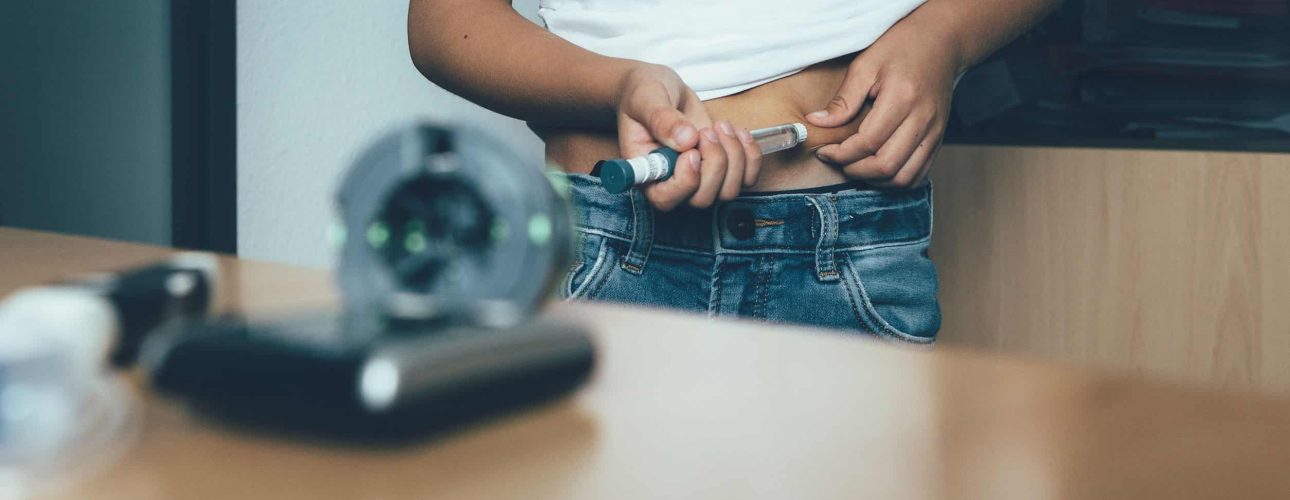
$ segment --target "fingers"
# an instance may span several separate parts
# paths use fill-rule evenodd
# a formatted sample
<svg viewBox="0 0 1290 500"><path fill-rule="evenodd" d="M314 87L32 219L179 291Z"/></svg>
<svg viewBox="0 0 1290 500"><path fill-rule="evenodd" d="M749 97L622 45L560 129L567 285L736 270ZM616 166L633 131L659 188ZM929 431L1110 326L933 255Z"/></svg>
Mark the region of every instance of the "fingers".
<svg viewBox="0 0 1290 500"><path fill-rule="evenodd" d="M844 172L851 176L865 180L876 187L889 188L909 188L919 185L930 167L930 159L938 149L943 135L943 127L932 124L933 130L921 132L927 127L914 121L909 121L896 132L892 139L878 154L844 168Z"/></svg>
<svg viewBox="0 0 1290 500"><path fill-rule="evenodd" d="M658 210L669 211L687 198L694 208L707 208L718 200L727 201L732 200L740 194L744 184L755 182L755 174L751 177L746 175L749 154L755 155L755 169L759 168L760 154L755 142L746 130L742 131L734 128L729 122L721 121L715 127L700 129L698 148L682 154L672 178L652 186L648 185L643 188L647 197ZM741 131L748 141L741 138Z"/></svg>
<svg viewBox="0 0 1290 500"><path fill-rule="evenodd" d="M873 108L861 123L857 133L839 144L826 146L817 150L817 157L824 161L840 165L847 165L876 154L907 118L914 102L912 97L905 97L903 93L892 92L881 94L875 102Z"/></svg>
<svg viewBox="0 0 1290 500"><path fill-rule="evenodd" d="M642 187L644 194L654 207L661 211L670 211L684 201L691 198L697 190L700 184L700 156L697 150L691 150L684 153L679 157L672 176L666 180L646 185Z"/></svg>
<svg viewBox="0 0 1290 500"><path fill-rule="evenodd" d="M745 153L745 166L743 183L745 187L751 187L755 185L759 177L762 157L762 154L759 146L748 130L744 129L739 129L737 133Z"/></svg>
<svg viewBox="0 0 1290 500"><path fill-rule="evenodd" d="M678 151L688 150L694 147L698 139L698 130L679 108L682 96L672 97L662 84L641 86L624 104L621 110L625 117L643 126L650 136L659 143Z"/></svg>
<svg viewBox="0 0 1290 500"><path fill-rule="evenodd" d="M747 155L737 130L727 122L713 123L702 100L690 89L682 84L669 91L669 87L661 82L647 82L634 88L628 98L619 104L619 144L622 155L629 158L646 154L661 145L669 147L681 153L671 177L667 180L642 187L645 196L656 209L667 211L687 200L693 207L704 208L710 206L718 199L727 200L737 197L745 178Z"/></svg>
<svg viewBox="0 0 1290 500"><path fill-rule="evenodd" d="M712 120L707 110L706 106L693 90L687 88L681 104L680 109L696 128L698 130L712 126Z"/></svg>
<svg viewBox="0 0 1290 500"><path fill-rule="evenodd" d="M917 146L915 151L902 167L897 175L889 180L871 183L877 187L902 189L916 187L922 184L930 171L935 157L940 148L943 131L935 131Z"/></svg>
<svg viewBox="0 0 1290 500"><path fill-rule="evenodd" d="M719 200L728 201L735 199L739 194L742 188L746 163L744 147L739 138L735 129L729 122L722 121L717 124L718 136L727 158L726 163L726 172L719 193Z"/></svg>
<svg viewBox="0 0 1290 500"><path fill-rule="evenodd" d="M921 169L921 173L913 182L912 186L921 186L930 173L943 144L939 139L933 147L929 144L931 151L923 161ZM913 158L911 162L915 161Z"/></svg>
<svg viewBox="0 0 1290 500"><path fill-rule="evenodd" d="M727 155L718 133L711 128L705 128L700 133L700 140L698 149L701 159L699 188L690 200L690 205L696 208L705 208L712 205L718 196L725 178L727 163Z"/></svg>
<svg viewBox="0 0 1290 500"><path fill-rule="evenodd" d="M926 132L927 124L918 122L913 119L907 119L901 125L874 155L865 157L844 166L843 171L847 176L868 181L882 181L894 178L912 155Z"/></svg>
<svg viewBox="0 0 1290 500"><path fill-rule="evenodd" d="M807 121L816 126L829 128L842 126L852 120L863 106L869 96L876 79L871 71L859 68L853 68L844 79L835 95L826 106L824 110L814 112L806 115Z"/></svg>

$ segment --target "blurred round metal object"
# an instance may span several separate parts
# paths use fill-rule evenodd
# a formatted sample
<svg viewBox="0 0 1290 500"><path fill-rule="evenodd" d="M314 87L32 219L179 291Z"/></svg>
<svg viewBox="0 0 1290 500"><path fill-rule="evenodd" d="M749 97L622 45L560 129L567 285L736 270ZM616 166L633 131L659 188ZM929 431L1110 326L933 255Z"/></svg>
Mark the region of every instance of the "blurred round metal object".
<svg viewBox="0 0 1290 500"><path fill-rule="evenodd" d="M573 232L566 193L552 185L540 158L526 159L489 134L472 128L422 125L405 128L378 141L359 158L341 184L337 200L344 227L338 280L347 309L417 320L465 311L491 323L514 322L537 308L550 294L556 281L569 262Z"/></svg>

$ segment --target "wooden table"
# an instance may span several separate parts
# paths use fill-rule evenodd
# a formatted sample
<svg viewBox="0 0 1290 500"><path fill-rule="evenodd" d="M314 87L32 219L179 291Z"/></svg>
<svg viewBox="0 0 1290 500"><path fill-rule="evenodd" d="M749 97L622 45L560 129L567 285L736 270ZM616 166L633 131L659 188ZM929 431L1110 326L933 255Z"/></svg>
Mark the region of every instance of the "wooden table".
<svg viewBox="0 0 1290 500"><path fill-rule="evenodd" d="M218 425L140 389L145 414L140 438L121 460L101 474L55 494L55 498L164 499L382 499L523 498L596 499L907 499L1133 499L1290 498L1290 401L1260 395L1214 392L1081 369L949 349L918 353L843 334L617 307L578 304L555 306L551 314L583 322L595 331L600 358L594 381L570 399L436 441L391 449L363 449L244 433ZM167 249L0 228L0 293L68 274L141 263L167 255ZM334 304L327 272L225 258L223 305L261 312Z"/></svg>

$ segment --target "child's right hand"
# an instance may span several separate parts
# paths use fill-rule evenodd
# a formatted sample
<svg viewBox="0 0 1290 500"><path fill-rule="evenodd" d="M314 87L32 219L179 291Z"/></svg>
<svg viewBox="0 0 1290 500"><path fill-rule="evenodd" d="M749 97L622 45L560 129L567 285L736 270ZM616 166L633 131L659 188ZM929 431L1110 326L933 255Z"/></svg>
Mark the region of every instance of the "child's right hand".
<svg viewBox="0 0 1290 500"><path fill-rule="evenodd" d="M642 63L625 76L619 92L618 111L618 134L621 153L628 158L644 155L661 146L667 146L681 153L672 178L642 187L646 197L658 210L668 211L687 199L692 207L703 208L710 207L717 198L727 201L736 197L743 187L755 184L760 168L761 153L748 131L734 128L729 122L721 121L714 125L703 103L672 69L663 66Z"/></svg>

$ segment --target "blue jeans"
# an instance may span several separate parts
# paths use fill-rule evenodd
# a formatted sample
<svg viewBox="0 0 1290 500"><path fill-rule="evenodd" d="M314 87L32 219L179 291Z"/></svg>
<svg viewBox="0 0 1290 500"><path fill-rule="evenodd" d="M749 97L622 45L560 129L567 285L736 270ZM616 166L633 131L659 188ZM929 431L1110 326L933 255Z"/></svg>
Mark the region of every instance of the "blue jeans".
<svg viewBox="0 0 1290 500"><path fill-rule="evenodd" d="M565 298L607 301L705 312L710 315L754 318L775 322L838 328L921 344L933 343L940 324L936 272L926 253L932 228L931 185L905 191L848 190L834 193L745 196L702 210L684 207L668 212L655 211L638 189L615 195L604 191L596 177L569 174L570 192L577 209L576 223L580 240L575 247L576 259L563 284Z"/></svg>

